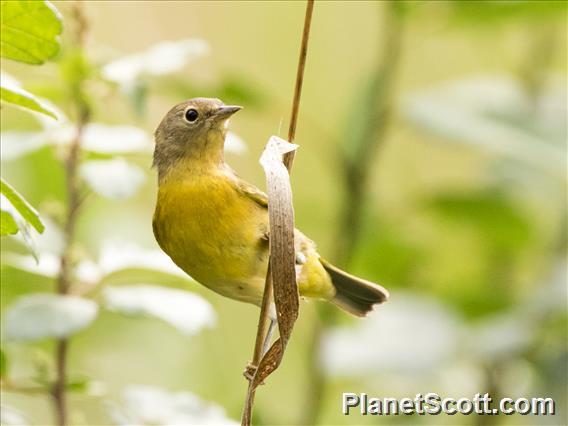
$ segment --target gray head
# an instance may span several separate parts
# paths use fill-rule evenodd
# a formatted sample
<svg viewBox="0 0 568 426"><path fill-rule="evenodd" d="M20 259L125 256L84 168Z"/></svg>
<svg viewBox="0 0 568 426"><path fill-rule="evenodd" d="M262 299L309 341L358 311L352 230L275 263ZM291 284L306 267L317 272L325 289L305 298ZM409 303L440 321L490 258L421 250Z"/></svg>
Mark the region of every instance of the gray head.
<svg viewBox="0 0 568 426"><path fill-rule="evenodd" d="M191 157L197 160L212 161L222 160L223 150L223 145L227 129L227 121L231 115L240 110L240 106L226 106L220 99L204 98L193 98L176 105L164 116L155 133L155 145L153 165L158 168L159 175L163 176L173 164L184 158Z"/></svg>

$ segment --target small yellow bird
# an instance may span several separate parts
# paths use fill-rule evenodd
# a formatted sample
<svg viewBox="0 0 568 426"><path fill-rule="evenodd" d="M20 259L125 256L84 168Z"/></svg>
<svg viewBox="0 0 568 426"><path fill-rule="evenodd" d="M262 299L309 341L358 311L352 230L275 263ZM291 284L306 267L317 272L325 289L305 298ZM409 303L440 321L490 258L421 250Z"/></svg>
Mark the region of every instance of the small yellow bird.
<svg viewBox="0 0 568 426"><path fill-rule="evenodd" d="M242 108L237 106L226 106L219 99L195 98L176 105L164 117L155 133L155 147L153 165L157 168L159 188L153 222L154 235L160 246L179 267L200 283L223 296L261 306L268 261L268 197L254 186L240 179L224 160L224 146L229 118ZM314 243L299 231L295 229L296 268L300 296L328 300L351 314L363 316L373 309L373 305L387 301L388 293L383 287L351 275L333 266L319 256Z"/></svg>

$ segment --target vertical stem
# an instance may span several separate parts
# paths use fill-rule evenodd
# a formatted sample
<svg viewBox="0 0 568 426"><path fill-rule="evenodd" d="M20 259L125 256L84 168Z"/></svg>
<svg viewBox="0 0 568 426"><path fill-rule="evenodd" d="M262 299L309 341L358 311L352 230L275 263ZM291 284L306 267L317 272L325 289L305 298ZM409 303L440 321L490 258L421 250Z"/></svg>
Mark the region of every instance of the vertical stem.
<svg viewBox="0 0 568 426"><path fill-rule="evenodd" d="M76 226L76 221L79 204L79 196L77 170L79 159L79 151L82 132L86 121L86 115L81 111L77 129L76 135L72 142L65 162L66 170L67 195L68 199L67 210L64 229L65 241L65 246L61 257L60 270L57 282L57 291L59 295L64 295L68 294L72 279L72 266L71 262L72 250ZM56 377L52 392L57 420L57 424L63 426L67 424L67 414L65 388L67 381L66 375L67 365L67 358L69 343L68 339L59 339L56 343L55 355Z"/></svg>
<svg viewBox="0 0 568 426"><path fill-rule="evenodd" d="M64 226L65 245L61 256L60 271L57 280L57 293L61 295L68 295L73 277L72 251L75 234L77 218L80 202L78 172L81 140L84 129L89 120L90 110L83 96L83 81L81 79L72 85L72 92L76 108L77 120L76 134L71 143L65 161L67 208ZM68 414L66 396L67 370L67 363L69 343L68 339L63 338L56 341L55 356L56 377L52 389L52 395L56 420L57 425L64 426L68 424ZM75 40L76 46L79 50L83 48L86 30L86 21L82 2L73 2L72 15L76 25Z"/></svg>
<svg viewBox="0 0 568 426"><path fill-rule="evenodd" d="M314 4L314 0L307 0L300 52L297 69L294 93L288 137L288 142L292 143L294 139L297 123L307 54L309 37ZM273 283L270 262L269 260L262 303L260 312L254 351L250 369L247 369L249 373L255 372L263 355L264 342L267 332L268 316L273 297ZM247 426L251 424L255 393L253 386L253 380L249 377L249 384L242 416L241 421L242 426ZM290 173L294 157L294 151L285 154L283 161Z"/></svg>
<svg viewBox="0 0 568 426"><path fill-rule="evenodd" d="M376 153L384 142L392 107L392 93L399 61L403 29L403 12L404 5L395 1L381 2L384 13L380 52L375 70L369 85L357 102L365 102L365 108L357 110L367 114L358 133L348 128L344 143L349 144L353 156L342 155L344 182L344 191L333 258L340 267L348 267L353 257L360 237L368 191L369 179L372 166L376 160ZM318 423L327 380L321 368L321 340L327 327L332 323L337 312L334 307L321 306L317 308L320 318L313 324L309 357L309 374L302 423L313 425ZM352 134L361 135L354 139Z"/></svg>
<svg viewBox="0 0 568 426"><path fill-rule="evenodd" d="M293 143L295 136L296 129L299 112L299 108L303 83L304 73L307 55L310 30L314 4L314 0L307 0L301 46L297 70L295 87L288 136L288 142ZM291 151L285 158L285 165L290 171L295 151Z"/></svg>
<svg viewBox="0 0 568 426"><path fill-rule="evenodd" d="M56 342L55 358L56 362L56 380L53 386L52 393L54 404L54 409L56 417L56 425L65 426L67 423L67 407L65 394L66 372L66 366L68 342L68 339L61 339Z"/></svg>
<svg viewBox="0 0 568 426"><path fill-rule="evenodd" d="M241 422L242 426L247 426L251 424L252 420L252 411L254 403L255 391L252 378L256 372L256 368L257 368L263 355L264 340L267 334L268 317L270 306L273 296L273 286L271 269L269 260L262 303L259 316L259 320L255 342L255 346L253 355L253 359L250 366L252 368L247 368L247 371L250 377Z"/></svg>

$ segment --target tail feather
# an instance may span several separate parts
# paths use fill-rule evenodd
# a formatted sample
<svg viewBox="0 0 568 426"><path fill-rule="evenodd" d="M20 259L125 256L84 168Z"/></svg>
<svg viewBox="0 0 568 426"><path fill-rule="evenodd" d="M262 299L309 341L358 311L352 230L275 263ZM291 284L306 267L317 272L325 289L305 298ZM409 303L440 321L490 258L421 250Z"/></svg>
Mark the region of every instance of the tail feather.
<svg viewBox="0 0 568 426"><path fill-rule="evenodd" d="M362 317L373 310L374 305L385 302L389 296L389 292L381 286L354 276L343 271L320 258L321 263L330 276L333 284L336 290L336 296L330 301L351 314Z"/></svg>

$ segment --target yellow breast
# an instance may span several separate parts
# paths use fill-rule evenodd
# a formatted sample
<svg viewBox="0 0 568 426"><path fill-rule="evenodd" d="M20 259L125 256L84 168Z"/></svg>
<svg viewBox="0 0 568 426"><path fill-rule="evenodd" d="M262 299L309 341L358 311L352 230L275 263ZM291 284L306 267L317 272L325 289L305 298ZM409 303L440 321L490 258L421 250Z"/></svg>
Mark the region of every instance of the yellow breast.
<svg viewBox="0 0 568 426"><path fill-rule="evenodd" d="M252 298L258 298L258 294L262 292L262 278L266 270L266 256L268 245L261 237L267 228L268 217L267 212L251 200L237 191L233 180L219 171L199 175L187 176L182 179L172 179L161 183L153 222L155 236L162 249L172 258L174 262L192 277L204 285L226 296L246 301Z"/></svg>

